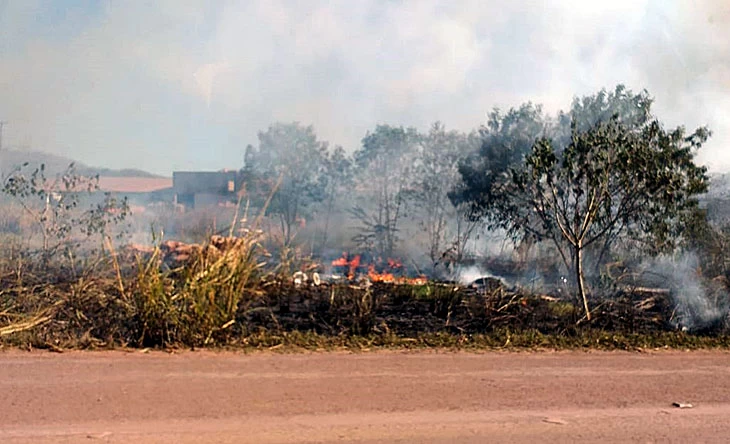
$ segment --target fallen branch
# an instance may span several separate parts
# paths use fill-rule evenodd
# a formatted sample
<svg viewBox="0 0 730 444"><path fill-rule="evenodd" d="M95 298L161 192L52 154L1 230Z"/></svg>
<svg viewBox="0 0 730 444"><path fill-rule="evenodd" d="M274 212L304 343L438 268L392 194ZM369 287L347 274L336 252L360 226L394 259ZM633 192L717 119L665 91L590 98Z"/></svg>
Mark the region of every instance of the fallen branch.
<svg viewBox="0 0 730 444"><path fill-rule="evenodd" d="M30 320L13 324L0 328L0 336L6 336L11 334L28 330L45 323L53 319L57 312L59 307L63 304L63 301L59 301L44 312L38 315L34 318Z"/></svg>

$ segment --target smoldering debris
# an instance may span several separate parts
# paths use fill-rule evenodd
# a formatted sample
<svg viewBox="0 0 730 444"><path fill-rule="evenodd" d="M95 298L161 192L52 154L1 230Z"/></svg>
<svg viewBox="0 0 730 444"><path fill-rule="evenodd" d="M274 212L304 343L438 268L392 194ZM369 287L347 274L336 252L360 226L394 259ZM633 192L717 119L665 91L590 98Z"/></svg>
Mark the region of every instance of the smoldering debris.
<svg viewBox="0 0 730 444"><path fill-rule="evenodd" d="M477 279L485 277L496 277L487 271L477 266L468 266L464 267L460 267L455 270L451 279L463 285L468 285L476 281Z"/></svg>
<svg viewBox="0 0 730 444"><path fill-rule="evenodd" d="M677 328L685 331L690 330L700 330L713 327L728 320L730 301L727 287L718 282L703 280L699 267L698 258L690 252L678 255L663 255L650 260L645 260L638 268L639 272L635 279L637 284L656 289L666 289L673 302L674 312L670 321Z"/></svg>

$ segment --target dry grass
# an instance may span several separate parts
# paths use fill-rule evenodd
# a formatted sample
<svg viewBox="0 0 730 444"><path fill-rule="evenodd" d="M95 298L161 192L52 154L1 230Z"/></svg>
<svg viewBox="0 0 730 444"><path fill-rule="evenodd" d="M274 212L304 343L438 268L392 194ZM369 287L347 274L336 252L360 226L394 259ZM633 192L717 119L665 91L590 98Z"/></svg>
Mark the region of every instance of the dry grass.
<svg viewBox="0 0 730 444"><path fill-rule="evenodd" d="M184 265L168 271L164 271L162 255L158 245L147 260L139 260L136 275L130 286L127 297L133 302L137 313L139 336L135 342L141 345L169 345L176 344L205 345L225 339L225 333L236 321L236 313L258 296L259 273L263 264L259 259L259 236L254 232L249 232L245 237L227 238L225 246L217 247L211 244L204 245L202 249L196 250Z"/></svg>
<svg viewBox="0 0 730 444"><path fill-rule="evenodd" d="M425 286L328 284L295 286L279 267L264 267L260 231L245 231L238 237L217 237L191 251L184 262L171 266L159 244L146 252L115 251L109 241L103 251L60 255L44 267L23 249L7 250L0 260L0 344L51 349L114 347L234 347L243 349L310 350L341 348L361 351L376 348L523 349L546 348L617 349L730 347L727 325L698 334L677 331L671 324L672 308L668 301L655 301L650 307L625 297L599 304L592 323L576 325L576 311L571 303L537 295L514 293L498 286L485 293L435 282Z"/></svg>
<svg viewBox="0 0 730 444"><path fill-rule="evenodd" d="M33 258L19 254L0 261L0 337L10 342L21 333L33 331L32 341L71 346L107 345L166 346L182 344L198 346L219 342L235 322L236 313L260 294L257 290L260 268L257 233L252 232L243 237L225 238L225 246L208 244L194 253L184 265L171 269L165 266L159 245L150 254L130 256L107 250L93 261L59 257L42 269L34 263Z"/></svg>
<svg viewBox="0 0 730 444"><path fill-rule="evenodd" d="M472 335L445 333L425 333L410 337L404 337L390 334L370 335L345 335L335 336L296 331L276 334L267 331L249 335L229 346L245 350L263 350L283 352L344 350L353 351L367 351L387 349L435 349L477 351L500 350L618 350L637 351L667 349L730 349L730 336L700 336L677 332L667 332L651 334L630 334L586 329L570 335L552 333L546 334L534 329L514 330L504 328L487 333Z"/></svg>

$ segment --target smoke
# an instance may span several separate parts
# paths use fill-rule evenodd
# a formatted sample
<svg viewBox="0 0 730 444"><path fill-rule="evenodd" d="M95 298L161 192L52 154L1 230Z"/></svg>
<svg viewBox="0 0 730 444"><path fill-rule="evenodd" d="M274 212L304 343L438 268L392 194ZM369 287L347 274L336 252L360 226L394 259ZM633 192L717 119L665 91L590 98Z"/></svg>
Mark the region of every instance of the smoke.
<svg viewBox="0 0 730 444"><path fill-rule="evenodd" d="M698 257L694 254L685 252L677 255L667 255L645 260L636 268L635 285L651 288L668 290L674 307L672 321L675 327L684 330L699 330L717 327L722 323L730 320L730 296L723 282L710 281L700 275ZM480 278L486 277L499 279L509 287L518 286L526 290L537 291L551 289L560 293L573 291L571 282L563 275L548 277L537 270L532 268L527 271L508 276L503 276L486 266L470 265L458 267L454 270L452 279L464 285L468 285Z"/></svg>
<svg viewBox="0 0 730 444"><path fill-rule="evenodd" d="M492 274L485 270L481 267L477 266L466 266L456 268L453 275L453 280L463 285L468 285L480 278L485 277L489 277L493 278L502 279L501 278Z"/></svg>
<svg viewBox="0 0 730 444"><path fill-rule="evenodd" d="M0 120L7 121L3 143L10 147L28 147L67 156L91 165L144 169L165 175L176 169L215 169L240 166L244 147L256 139L256 132L276 121L311 122L324 139L354 151L366 131L379 122L422 128L439 119L452 128L468 131L483 123L485 114L495 106L506 108L529 100L544 104L549 112L568 108L571 98L621 83L636 91L646 87L656 98L656 111L669 125L686 124L689 129L707 123L715 133L701 157L716 170L730 167L730 95L730 6L725 2L668 2L657 0L598 2L551 2L544 7L526 1L498 2L427 0L416 2L369 0L355 2L260 0L244 1L60 2L0 0Z"/></svg>
<svg viewBox="0 0 730 444"><path fill-rule="evenodd" d="M724 320L728 314L728 296L726 288L703 281L698 269L699 264L696 255L688 252L673 256L665 255L643 262L639 268L640 272L639 282L644 285L648 285L659 288L668 288L676 308L675 317L677 327L692 330L710 327Z"/></svg>

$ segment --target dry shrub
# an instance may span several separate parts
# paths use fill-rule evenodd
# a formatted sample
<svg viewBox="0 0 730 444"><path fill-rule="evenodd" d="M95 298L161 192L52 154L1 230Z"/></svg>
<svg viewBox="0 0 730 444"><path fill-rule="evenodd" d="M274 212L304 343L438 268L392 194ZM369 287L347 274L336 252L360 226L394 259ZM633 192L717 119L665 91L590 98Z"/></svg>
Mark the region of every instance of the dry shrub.
<svg viewBox="0 0 730 444"><path fill-rule="evenodd" d="M0 263L0 337L12 343L19 335L26 334L26 342L36 345L67 346L99 346L115 344L126 344L130 329L129 319L134 315L132 308L121 295L116 285L109 255L90 254L82 259L60 254L42 266L37 254L32 254L25 250L4 250Z"/></svg>
<svg viewBox="0 0 730 444"><path fill-rule="evenodd" d="M109 243L106 251L77 258L60 255L43 267L33 257L21 253L7 254L0 258L0 336L4 342L14 343L14 338L38 346L82 347L123 345L142 346L202 345L227 343L233 334L242 330L236 323L236 313L257 298L261 266L258 232L247 232L241 237L214 237L192 253L184 263L172 269L165 265L162 251L159 245L131 260L129 255L116 254Z"/></svg>
<svg viewBox="0 0 730 444"><path fill-rule="evenodd" d="M243 237L227 238L215 236L201 248L192 250L188 260L182 265L171 270L164 270L162 252L158 245L149 258L138 263L136 276L128 292L136 307L139 337L136 342L142 345L170 345L175 344L202 345L225 342L236 321L235 316L240 307L249 303L258 295L259 272L263 264L259 261L260 245L260 233L249 231Z"/></svg>

